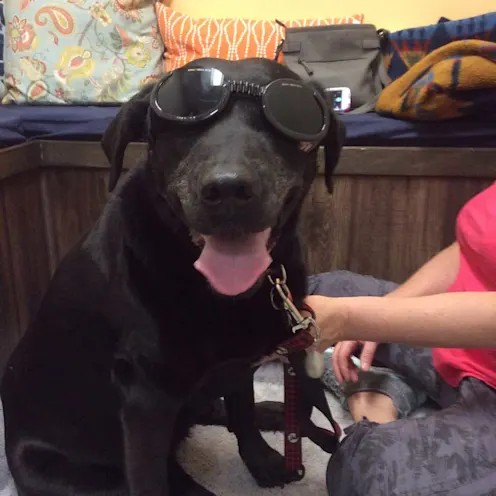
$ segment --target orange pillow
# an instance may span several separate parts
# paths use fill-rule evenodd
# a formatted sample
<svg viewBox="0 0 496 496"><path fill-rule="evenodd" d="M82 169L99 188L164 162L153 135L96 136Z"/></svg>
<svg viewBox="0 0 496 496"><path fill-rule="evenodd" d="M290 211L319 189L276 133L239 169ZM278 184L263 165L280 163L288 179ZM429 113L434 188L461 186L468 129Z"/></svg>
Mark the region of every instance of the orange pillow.
<svg viewBox="0 0 496 496"><path fill-rule="evenodd" d="M160 33L166 48L165 53L165 71L171 71L180 67L197 58L206 57L212 57L235 60L253 57L258 57L274 59L279 45L284 37L284 28L274 21L253 20L237 18L225 18L221 19L209 18L195 18L182 14L157 1L155 5ZM317 19L280 21L288 27L296 27L300 26L363 23L363 14L353 16L324 19ZM282 62L282 53L278 60Z"/></svg>

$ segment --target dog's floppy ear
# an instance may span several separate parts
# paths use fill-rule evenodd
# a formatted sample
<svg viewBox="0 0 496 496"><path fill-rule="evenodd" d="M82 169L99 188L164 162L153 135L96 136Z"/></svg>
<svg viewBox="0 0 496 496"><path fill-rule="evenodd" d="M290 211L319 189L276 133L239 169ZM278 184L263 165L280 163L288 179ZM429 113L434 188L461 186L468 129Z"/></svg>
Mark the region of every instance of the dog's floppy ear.
<svg viewBox="0 0 496 496"><path fill-rule="evenodd" d="M325 164L324 176L327 189L331 195L333 191L333 180L332 180L334 171L339 161L341 151L346 139L346 131L345 126L341 120L337 117L335 113L330 111L331 123L330 128L326 137L323 141Z"/></svg>
<svg viewBox="0 0 496 496"><path fill-rule="evenodd" d="M122 106L117 115L105 131L101 141L102 148L110 164L109 191L112 191L116 185L122 171L124 155L128 144L134 141L138 141L143 137L147 135L147 124L146 124L149 105L150 94L154 86L153 84L145 87Z"/></svg>

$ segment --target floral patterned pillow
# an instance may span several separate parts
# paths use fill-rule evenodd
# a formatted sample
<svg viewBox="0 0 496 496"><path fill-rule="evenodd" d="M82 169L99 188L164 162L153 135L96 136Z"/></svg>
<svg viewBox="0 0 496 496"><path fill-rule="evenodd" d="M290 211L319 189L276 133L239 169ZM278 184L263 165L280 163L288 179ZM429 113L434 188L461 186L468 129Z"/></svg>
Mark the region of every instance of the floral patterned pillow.
<svg viewBox="0 0 496 496"><path fill-rule="evenodd" d="M148 82L158 78L161 73L164 48L158 29L152 0L60 0L56 2L41 0L5 0L5 80L7 92L2 102L64 104L121 103L126 101Z"/></svg>

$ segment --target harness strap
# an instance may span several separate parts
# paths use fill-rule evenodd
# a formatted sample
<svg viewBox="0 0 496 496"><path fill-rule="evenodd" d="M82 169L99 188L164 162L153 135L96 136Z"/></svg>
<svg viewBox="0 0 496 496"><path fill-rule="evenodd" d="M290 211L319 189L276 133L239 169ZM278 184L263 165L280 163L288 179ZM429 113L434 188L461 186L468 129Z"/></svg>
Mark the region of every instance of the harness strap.
<svg viewBox="0 0 496 496"><path fill-rule="evenodd" d="M285 358L284 371L285 411L285 466L289 477L293 480L303 479L305 471L302 461L302 449L301 434L303 430L308 438L328 453L334 453L338 446L341 433L340 427L334 420L329 408L322 384L319 379L309 377L305 366L306 352L312 348L320 337L320 332L315 320L315 315L312 309L305 304L299 310L295 305L290 291L286 283L286 269L281 265L280 270L280 278L270 274L268 278L273 287L271 291L271 302L275 309L285 311L292 326L293 336L278 346L275 353L281 357ZM333 431L316 426L310 419L315 406L327 419L332 427ZM306 311L311 314L311 319L302 317L301 311ZM276 304L276 295L280 298L282 304ZM309 330L312 326L315 330L316 337Z"/></svg>
<svg viewBox="0 0 496 496"><path fill-rule="evenodd" d="M284 363L284 400L285 406L284 410L285 418L284 446L285 464L286 469L289 474L293 474L297 481L304 477L305 471L302 460L301 431L301 424L298 413L299 412L298 395L298 387L293 367L290 364Z"/></svg>
<svg viewBox="0 0 496 496"><path fill-rule="evenodd" d="M325 451L331 454L335 452L338 446L341 430L338 424L334 419L331 413L323 387L319 379L312 379L306 373L304 362L304 352L292 354L289 358L292 367L296 373L295 378L298 382L299 387L298 389L301 405L301 410L302 414L301 419L305 433L311 440ZM311 420L312 411L314 407L320 411L330 423L333 431L316 426Z"/></svg>
<svg viewBox="0 0 496 496"><path fill-rule="evenodd" d="M277 349L276 353L287 358L290 362L284 364L285 437L284 449L285 457L285 465L288 473L294 475L294 480L299 480L304 477L305 471L302 460L302 444L301 439L303 430L308 438L328 453L334 453L338 446L341 430L339 426L332 417L324 391L319 379L313 379L308 376L305 369L305 350L313 344L314 338L309 332L302 330L290 339L282 343ZM316 426L311 420L314 406L326 417L332 427L333 431Z"/></svg>

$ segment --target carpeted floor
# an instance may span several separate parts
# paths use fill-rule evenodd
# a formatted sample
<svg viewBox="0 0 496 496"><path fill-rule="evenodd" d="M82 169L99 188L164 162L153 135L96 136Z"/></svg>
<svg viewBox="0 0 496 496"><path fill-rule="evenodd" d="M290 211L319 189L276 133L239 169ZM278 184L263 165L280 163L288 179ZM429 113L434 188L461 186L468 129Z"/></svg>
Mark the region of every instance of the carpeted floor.
<svg viewBox="0 0 496 496"><path fill-rule="evenodd" d="M237 452L235 437L222 427L196 427L181 448L180 457L182 464L195 479L218 496L282 495L287 496L327 496L325 485L325 471L329 456L318 447L306 439L303 442L303 452L306 474L303 480L280 489L263 490L258 488L243 464ZM266 365L257 372L255 387L257 401L266 400L283 401L283 378L281 365L273 363ZM17 496L5 459L4 446L3 416L0 408L0 496ZM351 423L351 419L332 396L328 395L331 410L336 420L343 428ZM282 452L283 448L283 438L281 433L272 434L268 432L265 436L270 445ZM313 420L325 427L329 427L327 422L318 411Z"/></svg>
<svg viewBox="0 0 496 496"><path fill-rule="evenodd" d="M259 489L244 466L237 452L236 438L221 427L196 427L191 437L183 445L180 455L183 465L195 479L218 496L282 495L287 496L327 496L325 485L325 473L329 455L307 439L303 440L303 453L306 475L302 481L289 485L282 489ZM255 387L257 401L268 400L283 401L283 379L281 364L272 363L265 366L257 371ZM351 423L351 417L341 407L334 397L329 394L328 399L333 416L343 429ZM268 433L263 435L270 445L283 452L283 435ZM318 412L314 415L313 420L324 427L330 427L324 417Z"/></svg>
<svg viewBox="0 0 496 496"><path fill-rule="evenodd" d="M8 468L5 454L4 439L4 430L3 409L0 401L0 496L17 496L17 492L14 485L13 481Z"/></svg>

